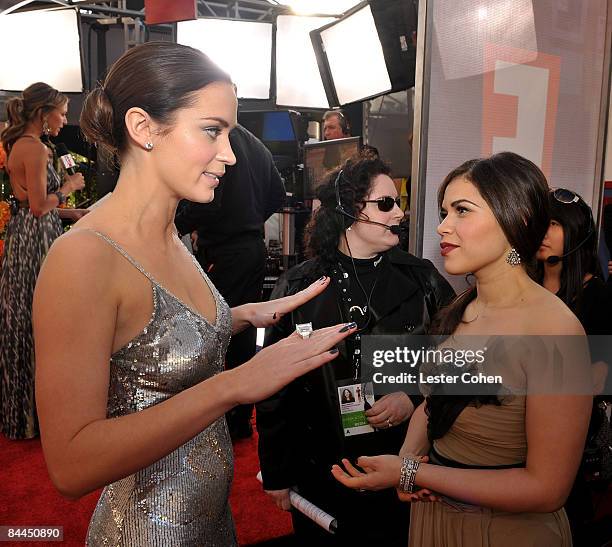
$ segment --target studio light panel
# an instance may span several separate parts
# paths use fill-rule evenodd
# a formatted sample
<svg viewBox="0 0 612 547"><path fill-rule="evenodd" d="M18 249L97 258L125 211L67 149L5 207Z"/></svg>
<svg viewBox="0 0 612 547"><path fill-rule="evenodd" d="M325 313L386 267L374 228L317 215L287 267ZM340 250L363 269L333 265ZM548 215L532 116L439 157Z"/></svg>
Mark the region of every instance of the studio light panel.
<svg viewBox="0 0 612 547"><path fill-rule="evenodd" d="M319 28L332 22L335 18L323 17L277 16L276 55L277 104L296 107L319 108L329 108L329 103L322 82L309 33L313 30Z"/></svg>
<svg viewBox="0 0 612 547"><path fill-rule="evenodd" d="M338 99L340 104L345 104L375 96L390 91L392 87L386 65L382 47L375 24L370 6L367 5L357 11L320 32L321 40L327 59Z"/></svg>
<svg viewBox="0 0 612 547"><path fill-rule="evenodd" d="M83 84L78 15L76 9L61 9L18 13L4 15L0 14L0 50L2 54L0 69L0 90L9 91L21 91L33 83L41 81L46 83L62 92L83 92Z"/></svg>
<svg viewBox="0 0 612 547"><path fill-rule="evenodd" d="M228 73L237 87L239 98L270 99L270 89L272 54L272 24L268 23L236 21L219 19L199 19L194 21L178 22L177 27L177 42L200 50L210 57L217 65Z"/></svg>

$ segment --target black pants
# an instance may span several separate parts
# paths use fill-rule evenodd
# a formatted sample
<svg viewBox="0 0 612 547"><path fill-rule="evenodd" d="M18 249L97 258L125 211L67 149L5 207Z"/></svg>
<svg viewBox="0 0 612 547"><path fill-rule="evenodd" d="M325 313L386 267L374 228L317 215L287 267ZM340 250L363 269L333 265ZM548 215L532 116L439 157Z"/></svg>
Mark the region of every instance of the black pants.
<svg viewBox="0 0 612 547"><path fill-rule="evenodd" d="M301 547L407 547L411 504L400 502L394 489L362 493L351 490L336 482L328 468L322 470L318 478L314 477L300 488L300 493L336 519L338 528L335 534L331 534L295 509L292 510L292 518L297 544Z"/></svg>
<svg viewBox="0 0 612 547"><path fill-rule="evenodd" d="M196 256L204 270L231 308L248 303L261 301L262 291L265 272L266 246L260 234L246 234L221 244L205 248L199 247ZM232 369L251 359L256 352L256 329L251 327L232 337L226 356L226 368ZM247 429L254 405L242 405L229 412L227 418L230 431Z"/></svg>

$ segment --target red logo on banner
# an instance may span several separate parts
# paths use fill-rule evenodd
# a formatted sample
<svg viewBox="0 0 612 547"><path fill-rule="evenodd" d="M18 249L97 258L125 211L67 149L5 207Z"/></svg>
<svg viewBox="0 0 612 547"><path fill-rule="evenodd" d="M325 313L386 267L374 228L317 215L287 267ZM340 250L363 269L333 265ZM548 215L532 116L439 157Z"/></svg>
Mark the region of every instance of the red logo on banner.
<svg viewBox="0 0 612 547"><path fill-rule="evenodd" d="M549 54L534 53L535 57L532 61L525 62L527 51L493 44L486 44L484 55L482 143L483 155L509 150L525 156L539 166L548 178L551 171L559 88L560 68L560 58Z"/></svg>
<svg viewBox="0 0 612 547"><path fill-rule="evenodd" d="M145 20L147 25L197 19L198 16L196 0L174 0L170 1L164 0L145 0Z"/></svg>

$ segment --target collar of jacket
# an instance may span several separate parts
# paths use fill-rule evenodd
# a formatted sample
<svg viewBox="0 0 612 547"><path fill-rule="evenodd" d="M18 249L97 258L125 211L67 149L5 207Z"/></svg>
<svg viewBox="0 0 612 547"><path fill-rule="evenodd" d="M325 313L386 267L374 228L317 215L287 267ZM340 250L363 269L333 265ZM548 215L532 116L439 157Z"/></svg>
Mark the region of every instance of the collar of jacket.
<svg viewBox="0 0 612 547"><path fill-rule="evenodd" d="M411 254L402 250L398 247L394 247L382 255L392 264L405 265L418 268L424 271L432 267L431 263L427 260L418 258ZM312 277L317 265L315 259L310 259L301 263L288 271L288 280L292 281Z"/></svg>
<svg viewBox="0 0 612 547"><path fill-rule="evenodd" d="M392 267L387 267L387 272L385 278L380 280L373 299L372 307L379 320L387 316L396 309L404 302L414 296L420 288L420 284L415 280L415 274L419 274L412 268L418 268L424 275L429 267L428 263L396 247L391 249L384 254L384 259L390 263ZM316 261L311 259L300 264L289 272L288 280L289 284L297 284L300 288L304 288L318 277Z"/></svg>

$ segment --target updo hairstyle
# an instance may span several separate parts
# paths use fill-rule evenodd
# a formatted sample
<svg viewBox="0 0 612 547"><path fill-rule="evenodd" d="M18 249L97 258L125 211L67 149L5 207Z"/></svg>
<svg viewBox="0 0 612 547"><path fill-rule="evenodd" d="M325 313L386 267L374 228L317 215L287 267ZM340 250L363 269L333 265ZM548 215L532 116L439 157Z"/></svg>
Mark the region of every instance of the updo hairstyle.
<svg viewBox="0 0 612 547"><path fill-rule="evenodd" d="M205 54L191 47L169 42L149 42L128 50L111 67L104 81L87 95L80 118L81 129L87 140L120 159L127 146L127 135L124 121L126 112L133 107L143 108L156 122L171 127L176 110L193 105L195 92L214 82L231 82L229 75L216 66Z"/></svg>
<svg viewBox="0 0 612 547"><path fill-rule="evenodd" d="M44 116L54 109L59 108L69 101L66 96L47 84L42 82L38 82L31 85L24 90L20 96L10 98L6 104L8 121L8 125L4 130L0 136L4 149L8 154L16 141L24 134L27 124L40 116Z"/></svg>

